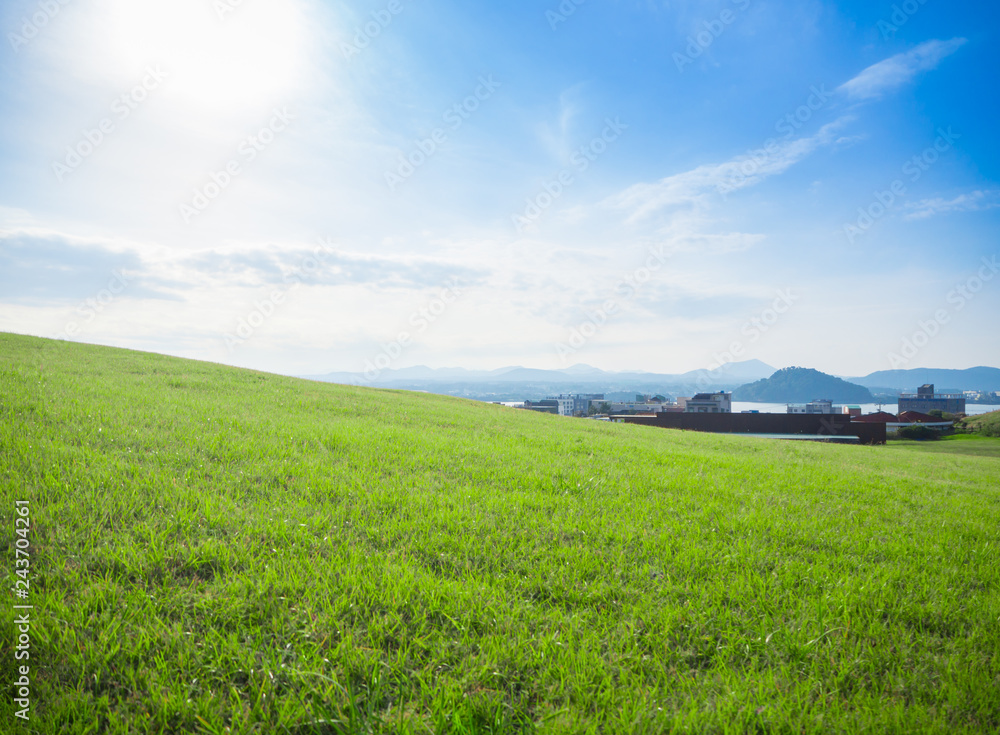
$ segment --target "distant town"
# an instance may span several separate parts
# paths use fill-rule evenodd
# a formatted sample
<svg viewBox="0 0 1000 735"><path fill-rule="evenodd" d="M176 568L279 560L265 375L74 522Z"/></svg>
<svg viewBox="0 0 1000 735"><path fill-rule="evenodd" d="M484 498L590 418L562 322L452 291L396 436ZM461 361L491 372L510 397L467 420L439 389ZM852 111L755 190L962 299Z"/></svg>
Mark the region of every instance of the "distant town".
<svg viewBox="0 0 1000 735"><path fill-rule="evenodd" d="M317 380L451 395L533 412L596 420L717 433L734 433L802 440L885 443L887 436L906 437L908 433L923 434L916 438L936 438L951 431L956 422L964 418L970 403L1000 405L1000 369L988 367L948 370L923 368L876 372L862 378L845 379L811 368L791 366L777 370L759 361L751 360L683 374L611 373L582 364L563 370L539 370L518 367L476 372L459 368L432 369L422 366L362 374L334 373L312 377ZM940 384L964 388L935 389Z"/></svg>
<svg viewBox="0 0 1000 735"><path fill-rule="evenodd" d="M865 443L885 443L885 437L910 427L919 426L929 430L942 431L950 429L958 418L965 417L967 401L984 400L1000 403L1000 394L975 391L951 392L936 392L934 384L924 384L914 393L899 394L896 414L880 411L863 415L861 406L856 404L837 405L830 399L818 399L801 404L787 403L784 414L754 410L740 411L745 418L737 423L726 416L732 416L733 394L725 391L698 393L690 397L670 398L664 395L636 395L633 401L609 400L602 394L563 394L539 400L495 402L512 408L586 419L648 424L665 427L722 433L758 434L800 439L861 441ZM668 418L672 414L697 415L705 418L694 423ZM828 417L824 422L802 421L800 417Z"/></svg>
<svg viewBox="0 0 1000 735"><path fill-rule="evenodd" d="M829 399L840 405L895 404L902 393L914 392L919 385L936 384L946 393L962 393L968 404L996 404L1000 383L1000 368L981 367L958 370L924 369L881 371L862 377L840 378L812 369L791 367L778 370L756 359L738 363L727 363L712 369L676 374L637 372L610 372L584 365L558 370L531 369L516 367L485 371L450 368L418 367L367 371L363 373L331 373L301 377L330 382L395 389L422 391L494 403L517 404L530 400L535 405L564 396L600 396L610 404L652 403L663 398L660 405L646 410L661 410L664 404L679 404L679 398L706 393L729 392L734 403L804 404L819 398ZM589 405L582 413L589 414Z"/></svg>
<svg viewBox="0 0 1000 735"><path fill-rule="evenodd" d="M605 420L624 415L654 415L658 413L732 413L732 392L720 391L673 399L663 395L636 395L633 401L607 400L604 394L582 394L553 396L541 400L507 401L494 401L495 404L558 415ZM926 384L915 393L901 393L897 400L897 414L923 413L933 418L932 411L956 415L965 414L967 403L1000 404L1000 393L972 391L937 393L933 384ZM787 403L786 414L843 414L862 419L861 406L852 404L839 406L829 399L819 399L803 404ZM756 410L746 410L741 413L760 413ZM893 416L880 411L879 416Z"/></svg>

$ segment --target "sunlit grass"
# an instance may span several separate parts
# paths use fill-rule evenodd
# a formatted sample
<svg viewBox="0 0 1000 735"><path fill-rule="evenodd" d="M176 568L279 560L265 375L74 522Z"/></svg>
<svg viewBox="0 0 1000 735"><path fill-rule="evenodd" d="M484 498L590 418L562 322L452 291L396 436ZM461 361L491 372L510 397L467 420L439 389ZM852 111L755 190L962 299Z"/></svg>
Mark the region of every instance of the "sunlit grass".
<svg viewBox="0 0 1000 735"><path fill-rule="evenodd" d="M1000 438L983 436L976 434L956 434L932 441L899 440L893 439L889 441L889 445L892 449L907 451L926 452L1000 458Z"/></svg>
<svg viewBox="0 0 1000 735"><path fill-rule="evenodd" d="M0 334L0 477L4 490L3 558L13 559L13 501L32 501L34 732L304 733L643 732L996 732L1000 725L1000 458L897 448L821 445L698 434L547 416L444 397L322 384L139 353ZM3 675L13 681L12 615L3 615ZM13 723L8 695L0 718Z"/></svg>

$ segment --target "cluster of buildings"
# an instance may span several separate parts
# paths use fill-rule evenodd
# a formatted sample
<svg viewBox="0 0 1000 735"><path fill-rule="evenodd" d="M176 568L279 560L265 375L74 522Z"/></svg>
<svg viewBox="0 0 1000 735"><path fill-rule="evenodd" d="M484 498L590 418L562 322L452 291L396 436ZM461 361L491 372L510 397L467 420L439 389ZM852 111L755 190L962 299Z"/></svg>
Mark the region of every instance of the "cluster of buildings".
<svg viewBox="0 0 1000 735"><path fill-rule="evenodd" d="M966 396L962 393L936 393L932 383L920 387L916 394L904 393L898 397L898 414L911 413L928 415L934 410L950 414L964 414L966 410ZM824 399L801 405L788 404L787 409L788 414L817 414L821 415L846 414L859 419L862 414L861 406L855 405L835 406L832 401ZM881 411L879 415L892 416ZM927 417L933 419L933 415Z"/></svg>
<svg viewBox="0 0 1000 735"><path fill-rule="evenodd" d="M965 414L966 395L959 393L936 393L933 384L920 386L915 394L900 394L898 415L882 412L863 416L860 405L835 406L832 400L822 399L799 405L787 404L786 414L760 414L755 410L732 415L732 394L727 392L699 393L691 397L679 397L673 401L662 395L636 395L633 401L608 400L604 394L582 394L553 396L539 401L528 401L505 404L517 408L566 416L574 416L699 431L752 434L830 440L850 440L865 443L885 443L887 433L892 434L900 428L917 424L945 430L953 424L941 414Z"/></svg>
<svg viewBox="0 0 1000 735"><path fill-rule="evenodd" d="M607 400L604 394L581 394L556 396L537 401L529 401L505 404L518 408L567 416L602 418L618 415L648 415L662 413L730 413L732 409L732 393L718 392L716 393L699 393L692 397L680 397L673 401L663 395L636 395L634 401Z"/></svg>
<svg viewBox="0 0 1000 735"><path fill-rule="evenodd" d="M966 398L964 393L936 393L933 384L925 384L919 388L915 394L904 393L899 396L897 414L881 411L863 416L859 416L854 420L865 423L880 423L885 425L888 434L894 434L901 428L917 425L945 431L953 426L954 420L945 418L942 414L966 414Z"/></svg>
<svg viewBox="0 0 1000 735"><path fill-rule="evenodd" d="M967 402L989 404L995 405L1000 404L1000 392L974 391L964 391L963 394L967 401Z"/></svg>
<svg viewBox="0 0 1000 735"><path fill-rule="evenodd" d="M664 413L684 413L721 414L732 413L732 393L721 392L699 393L691 397L682 397L672 400L662 395L636 395L633 401L609 400L602 394L580 394L552 396L542 400L507 403L507 406L566 416L601 418L624 415L652 415ZM902 393L898 400L898 414L909 413L923 415L933 420L932 410L950 414L965 414L967 396L962 393L936 393L932 383L920 387L915 394ZM805 404L788 404L785 413L795 415L845 415L853 419L863 418L860 405L837 406L830 399L818 399ZM891 414L881 412L872 416L896 417Z"/></svg>

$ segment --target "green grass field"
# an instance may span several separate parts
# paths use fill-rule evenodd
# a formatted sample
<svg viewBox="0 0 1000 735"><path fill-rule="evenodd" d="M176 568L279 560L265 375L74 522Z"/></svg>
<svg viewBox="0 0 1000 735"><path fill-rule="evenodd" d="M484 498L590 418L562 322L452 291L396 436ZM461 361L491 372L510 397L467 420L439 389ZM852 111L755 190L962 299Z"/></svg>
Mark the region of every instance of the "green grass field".
<svg viewBox="0 0 1000 735"><path fill-rule="evenodd" d="M904 451L930 452L940 454L955 454L972 456L1000 458L1000 441L996 438L983 436L978 434L956 434L933 441L918 441L890 439L888 446L894 449L900 449Z"/></svg>
<svg viewBox="0 0 1000 735"><path fill-rule="evenodd" d="M497 732L634 733L829 733L998 732L1000 722L1000 458L904 446L864 447L747 439L547 416L439 396L335 386L135 352L0 334L0 466L3 557L15 588L15 500L30 500L30 721L15 719L10 685L0 708L0 731L45 733L464 733ZM24 602L8 592L0 650L5 682L15 681L13 605Z"/></svg>

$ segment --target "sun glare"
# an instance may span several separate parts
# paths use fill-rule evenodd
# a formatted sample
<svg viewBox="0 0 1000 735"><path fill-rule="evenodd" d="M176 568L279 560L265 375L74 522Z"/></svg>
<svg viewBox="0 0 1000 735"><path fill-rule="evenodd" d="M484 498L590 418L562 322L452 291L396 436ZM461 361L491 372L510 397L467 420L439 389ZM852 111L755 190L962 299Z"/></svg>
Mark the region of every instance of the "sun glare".
<svg viewBox="0 0 1000 735"><path fill-rule="evenodd" d="M137 74L147 65L159 64L170 77L169 94L184 98L185 102L220 113L238 113L247 108L284 102L301 83L304 72L306 29L297 3L293 0L273 0L269 2L239 2L235 0L98 0L101 35L93 59L106 75L117 77Z"/></svg>

